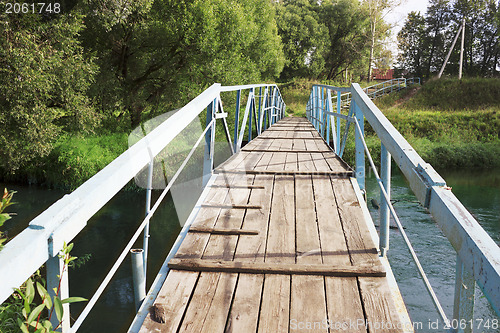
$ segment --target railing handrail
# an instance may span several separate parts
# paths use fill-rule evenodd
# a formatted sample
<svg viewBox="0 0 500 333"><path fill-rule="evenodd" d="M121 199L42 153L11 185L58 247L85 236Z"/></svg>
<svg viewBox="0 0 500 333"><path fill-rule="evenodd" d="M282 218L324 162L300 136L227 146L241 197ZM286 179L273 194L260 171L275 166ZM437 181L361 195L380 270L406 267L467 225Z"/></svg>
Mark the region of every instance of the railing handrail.
<svg viewBox="0 0 500 333"><path fill-rule="evenodd" d="M0 253L0 275L2 280L0 284L0 303L2 303L34 273L51 258L56 258L64 243L69 243L86 225L88 220L96 213L117 193L146 166L151 163L153 158L159 153L180 133L209 106L214 103L220 103L221 109L220 92L237 91L264 87L273 89L275 101L268 100L269 105L279 103L279 115L271 113L270 118L284 115L286 105L276 84L262 84L235 86L223 86L216 82L162 123L70 194L64 196L31 221L28 227L6 244ZM215 123L215 117L210 122L207 127ZM266 113L262 112L263 118ZM248 124L244 123L243 128Z"/></svg>
<svg viewBox="0 0 500 333"><path fill-rule="evenodd" d="M430 164L426 163L377 107L359 84L354 83L349 89L352 94L353 105L348 116L353 117L356 112L355 108L361 111L361 118L366 118L386 149L390 153L409 182L412 190L421 204L428 209L444 234L447 238L457 253L457 259L464 268L471 273L499 317L500 315L500 248L454 195L442 177L434 170ZM309 104L308 117L321 118L340 114L341 110L337 109L337 114L327 111L327 107L322 108L313 101L319 97L313 97L315 87L320 87L332 91L343 92L347 88L321 85L314 85ZM356 170L356 177L362 175L364 184L364 169L361 173ZM315 115L311 114L316 107L319 111ZM326 106L331 105L332 101L326 100ZM347 122L346 131L350 122ZM332 122L332 132L334 127ZM414 78L410 79L415 82Z"/></svg>

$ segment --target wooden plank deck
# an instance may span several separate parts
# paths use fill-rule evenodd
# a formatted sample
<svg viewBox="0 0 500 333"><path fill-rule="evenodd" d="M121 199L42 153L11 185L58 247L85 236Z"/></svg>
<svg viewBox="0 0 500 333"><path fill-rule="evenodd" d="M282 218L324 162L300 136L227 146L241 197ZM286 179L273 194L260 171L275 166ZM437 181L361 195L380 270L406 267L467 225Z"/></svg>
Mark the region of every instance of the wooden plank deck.
<svg viewBox="0 0 500 333"><path fill-rule="evenodd" d="M376 247L372 240L351 180L352 170L332 152L307 120L300 118L286 118L271 127L217 169L217 176L192 226L194 232L188 233L171 264L171 270L140 332L336 332L403 332L397 328L400 321Z"/></svg>

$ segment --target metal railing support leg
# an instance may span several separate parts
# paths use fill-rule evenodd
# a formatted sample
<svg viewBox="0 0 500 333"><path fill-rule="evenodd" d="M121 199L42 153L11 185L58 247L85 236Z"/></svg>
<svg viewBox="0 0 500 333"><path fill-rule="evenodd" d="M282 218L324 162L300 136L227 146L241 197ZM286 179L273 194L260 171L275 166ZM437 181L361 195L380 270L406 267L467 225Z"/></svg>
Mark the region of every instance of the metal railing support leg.
<svg viewBox="0 0 500 333"><path fill-rule="evenodd" d="M351 100L354 110L354 114L359 124L359 131L356 126L355 133L355 142L356 178L361 190L364 191L365 189L365 153L363 144L362 137L364 138L364 116L361 109L357 106L354 100Z"/></svg>
<svg viewBox="0 0 500 333"><path fill-rule="evenodd" d="M212 131L213 127L207 131L205 135L205 150L204 154L203 175L203 188L207 184L212 174L213 166L212 151ZM207 108L206 125L207 127L211 123L214 116L214 112L215 104L213 101Z"/></svg>
<svg viewBox="0 0 500 333"><path fill-rule="evenodd" d="M462 261L457 254L456 275L454 300L453 321L455 324L451 327L458 327L455 329L452 328L451 332L458 333L473 333L473 328L470 323L474 324L473 318L474 306L475 282L473 274L465 268Z"/></svg>
<svg viewBox="0 0 500 333"><path fill-rule="evenodd" d="M248 127L249 125L248 136L248 141L249 143L252 139L252 116L254 108L254 98L252 98L252 101L250 106L249 115L249 120ZM254 90L255 89L251 88L250 90L253 94ZM242 125L245 126L245 125L246 124Z"/></svg>
<svg viewBox="0 0 500 333"><path fill-rule="evenodd" d="M339 117L336 121L337 123L337 131L336 136L337 134L337 139L336 154L339 155L340 153L340 135L341 129L340 118ZM340 116L341 113L341 90L337 91L337 112Z"/></svg>
<svg viewBox="0 0 500 333"><path fill-rule="evenodd" d="M149 215L151 207L152 184L153 178L153 172L154 162L153 160L149 163L148 170L148 177L146 193L146 199L145 216ZM147 266L148 252L149 236L150 238L149 231L149 227L150 223L148 222L145 227L143 233L143 260L144 276L146 279L147 273Z"/></svg>
<svg viewBox="0 0 500 333"><path fill-rule="evenodd" d="M52 257L46 262L47 278L47 290L52 300L56 294L54 290L58 290L58 298L62 300L69 297L69 280L67 267L64 267L64 260L57 255ZM56 331L65 333L70 331L70 308L68 303L63 304L63 316L61 325L59 325L59 320L54 312L50 318L53 328L59 327Z"/></svg>
<svg viewBox="0 0 500 333"><path fill-rule="evenodd" d="M235 120L234 138L233 141L234 147L234 151L237 152L238 137L239 121L240 106L241 94L241 90L239 90L237 91L236 100Z"/></svg>
<svg viewBox="0 0 500 333"><path fill-rule="evenodd" d="M142 303L146 296L146 281L144 273L143 258L143 249L131 249L130 252L131 253L132 265L133 279L134 297L136 310L137 312Z"/></svg>
<svg viewBox="0 0 500 333"><path fill-rule="evenodd" d="M385 257L389 248L389 235L390 217L389 204L386 200L384 196L381 191L380 220L380 229L379 248L381 252L381 256ZM381 143L381 179L386 192L390 201L391 174L391 156L384 145Z"/></svg>

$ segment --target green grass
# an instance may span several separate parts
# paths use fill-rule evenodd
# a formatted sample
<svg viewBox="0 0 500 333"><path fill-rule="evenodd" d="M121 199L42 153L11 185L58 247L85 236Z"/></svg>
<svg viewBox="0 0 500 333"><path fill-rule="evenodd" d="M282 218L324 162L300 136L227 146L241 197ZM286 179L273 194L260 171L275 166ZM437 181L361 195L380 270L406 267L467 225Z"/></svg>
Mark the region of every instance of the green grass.
<svg viewBox="0 0 500 333"><path fill-rule="evenodd" d="M53 150L44 162L45 166L43 173L37 175L44 180L46 185L71 189L76 188L111 162L128 148L128 134L124 133L97 135L85 137L80 135L67 136L63 136L58 139Z"/></svg>

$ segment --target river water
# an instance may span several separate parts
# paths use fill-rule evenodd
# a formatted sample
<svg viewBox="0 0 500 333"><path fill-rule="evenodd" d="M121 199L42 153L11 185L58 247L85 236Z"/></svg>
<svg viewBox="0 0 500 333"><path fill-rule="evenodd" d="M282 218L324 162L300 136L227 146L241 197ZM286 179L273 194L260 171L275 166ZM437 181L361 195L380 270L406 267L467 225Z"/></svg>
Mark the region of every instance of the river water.
<svg viewBox="0 0 500 333"><path fill-rule="evenodd" d="M70 270L70 295L90 298L144 216L145 193L129 191L119 193L89 221L88 226L75 238L73 255L81 257L90 253L90 258L83 266ZM428 276L448 316L452 318L456 253L425 210L419 205L401 174L395 172L392 177L392 198L398 200L395 207ZM477 219L496 242L500 244L500 169L473 172L457 171L445 171L441 173L455 194ZM130 262L128 258L119 270L79 331L91 333L108 332L126 332L134 315L134 305ZM420 332L437 332L428 329L429 322L435 322L438 316L398 231L391 229L389 259L412 320L421 323L423 328ZM176 215L172 198L167 197L165 202L157 212L151 223L150 253L148 267L148 286L152 281L181 228ZM16 205L10 209L18 214L3 227L11 237L23 230L29 221L61 197L66 192L35 187L0 184L0 188L5 187L18 192L15 196ZM476 297L475 320L499 320L477 287ZM376 198L379 202L379 192L374 178L367 177L367 199ZM75 304L70 307L74 318L83 310L83 304ZM476 332L497 332L499 329L487 328L484 324ZM374 221L378 225L378 211L370 207Z"/></svg>

